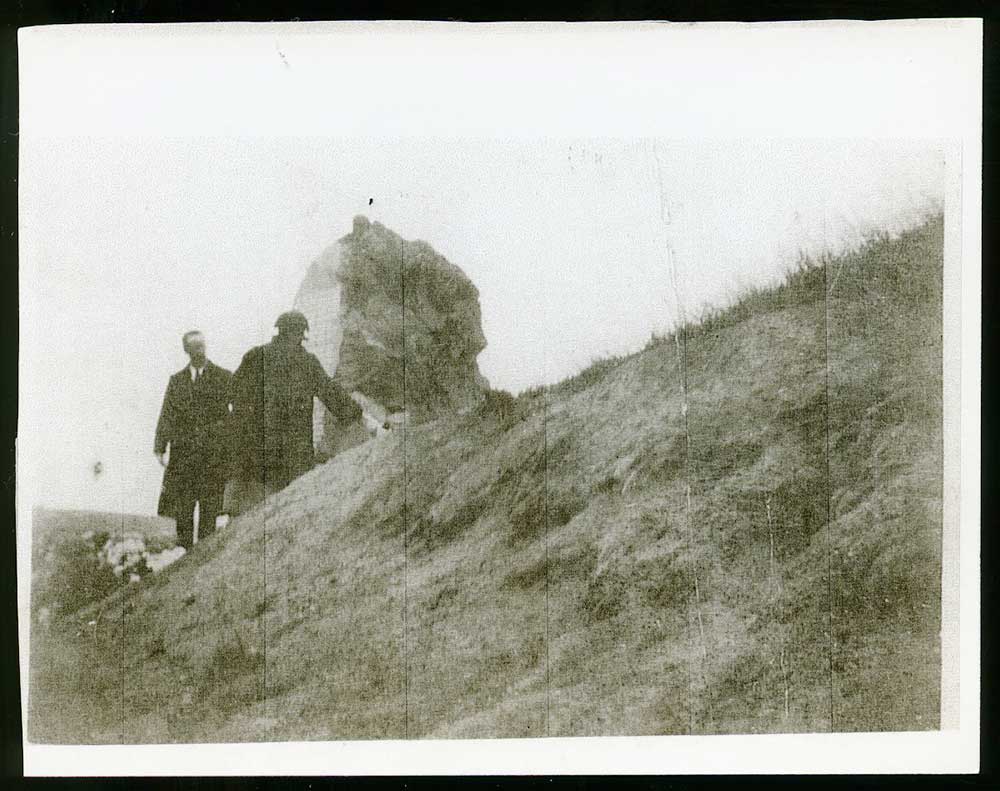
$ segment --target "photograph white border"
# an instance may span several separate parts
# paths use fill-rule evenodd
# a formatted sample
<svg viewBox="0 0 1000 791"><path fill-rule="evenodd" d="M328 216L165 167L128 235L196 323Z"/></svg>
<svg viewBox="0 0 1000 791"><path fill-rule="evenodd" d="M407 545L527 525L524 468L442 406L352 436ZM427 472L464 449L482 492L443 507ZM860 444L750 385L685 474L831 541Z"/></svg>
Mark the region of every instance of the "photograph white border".
<svg viewBox="0 0 1000 791"><path fill-rule="evenodd" d="M22 29L19 33L20 140L60 136L214 137L281 136L488 138L583 137L902 139L939 141L949 149L945 259L945 520L947 528L943 562L942 731L914 733L388 741L218 745L66 746L24 744L24 768L27 775L102 775L766 773L953 773L979 770L979 630L982 23L978 20L912 20L889 22L495 24L425 23L288 23L201 25L80 25ZM31 437L18 430L18 579L22 698L26 713L30 561ZM32 321L31 279L21 275L21 322ZM21 373L36 350L21 344ZM321 87L338 101L315 101Z"/></svg>

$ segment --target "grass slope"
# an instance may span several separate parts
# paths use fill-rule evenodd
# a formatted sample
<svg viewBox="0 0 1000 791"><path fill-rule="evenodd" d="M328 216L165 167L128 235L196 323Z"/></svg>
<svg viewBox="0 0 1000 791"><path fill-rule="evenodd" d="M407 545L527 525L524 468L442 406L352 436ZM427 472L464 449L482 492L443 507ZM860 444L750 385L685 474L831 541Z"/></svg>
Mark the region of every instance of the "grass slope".
<svg viewBox="0 0 1000 791"><path fill-rule="evenodd" d="M29 734L34 741L133 742L934 729L938 726L941 505L941 313L942 219L938 217L896 239L876 238L855 253L803 265L780 286L748 293L741 302L625 358L600 363L570 380L491 410L395 432L339 455L227 528L168 571L74 615L34 639Z"/></svg>
<svg viewBox="0 0 1000 791"><path fill-rule="evenodd" d="M128 538L140 539L143 543L156 547L172 545L175 532L172 520L154 516L38 507L33 510L31 518L31 550L32 564L31 609L34 616L44 609L54 614L73 612L106 596L118 584L108 565L102 564L97 554L107 540L122 541Z"/></svg>

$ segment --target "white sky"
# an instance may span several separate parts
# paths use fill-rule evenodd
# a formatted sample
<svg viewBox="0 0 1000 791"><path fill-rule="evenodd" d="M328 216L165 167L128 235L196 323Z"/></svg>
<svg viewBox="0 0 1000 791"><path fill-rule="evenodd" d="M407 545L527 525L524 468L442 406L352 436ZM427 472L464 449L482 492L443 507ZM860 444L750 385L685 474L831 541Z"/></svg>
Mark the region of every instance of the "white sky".
<svg viewBox="0 0 1000 791"><path fill-rule="evenodd" d="M665 49L613 35L590 39L585 53L564 29L519 40L524 61L539 60L531 81L509 90L510 54L503 35L440 36L417 56L411 37L395 34L372 37L272 36L246 32L218 40L197 27L185 35L143 36L127 26L73 38L66 29L41 31L46 48L21 49L21 348L38 350L22 360L22 441L36 449L34 501L55 506L148 512L154 508L161 472L151 453L154 424L168 376L185 364L179 335L193 326L206 331L210 358L232 369L249 347L268 339L275 315L288 308L309 263L362 212L408 238L422 238L464 270L479 288L487 346L478 362L493 385L514 391L568 376L596 358L639 349L652 332L668 329L676 313L668 274L675 265L687 309L724 302L744 284L776 278L801 250L836 249L870 228L899 229L942 200L944 165L939 114L930 113L920 126L887 127L878 112L929 91L923 72L951 77L952 61L912 42L873 41L859 63L821 57L824 38L786 37L779 26L750 49L764 59L726 66L719 52L697 47L702 28ZM756 82L777 77L768 58L783 41L827 76L794 70L782 75L787 88L788 130L832 99L822 80L848 80L852 99L879 131L862 138L827 118L833 139L776 140L751 109L778 109ZM702 77L697 84L655 77L682 62ZM669 122L646 123L658 91L673 109ZM717 139L720 123L735 131L750 124L742 138ZM707 57L723 67L721 75L691 62ZM566 133L576 128L601 135L590 139ZM866 36L856 32L849 40L862 51ZM942 90L940 102L968 99ZM871 84L882 102L858 89ZM414 120L400 138L401 117Z"/></svg>
<svg viewBox="0 0 1000 791"><path fill-rule="evenodd" d="M425 239L465 271L479 289L487 347L480 357L481 369L494 386L514 391L566 377L598 357L635 350L654 332L669 328L676 312L669 276L672 260L689 310L722 302L743 284L777 277L801 249L814 252L848 243L869 227L899 229L942 198L943 157L939 154L855 144L673 144L668 141L419 142L367 143L300 139L174 140L48 139L25 147L25 209L38 211L25 244L39 314L45 357L36 361L44 399L36 403L43 445L54 450L43 462L53 487L45 502L108 508L118 499L116 465L133 479L127 488L131 507L142 511L154 504L158 470L150 465L152 436L167 377L185 363L179 335L195 326L206 331L210 358L233 370L248 347L268 339L275 316L289 307L309 262L350 227L353 214L363 212L407 237ZM94 477L91 465L100 459L106 474Z"/></svg>

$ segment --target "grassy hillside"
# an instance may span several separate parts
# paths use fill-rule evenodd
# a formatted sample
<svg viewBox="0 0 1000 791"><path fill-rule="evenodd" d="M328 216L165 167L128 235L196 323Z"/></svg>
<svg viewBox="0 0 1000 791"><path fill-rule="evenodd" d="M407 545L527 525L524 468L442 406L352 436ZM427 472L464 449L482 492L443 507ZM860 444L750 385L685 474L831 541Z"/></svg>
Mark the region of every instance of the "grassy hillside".
<svg viewBox="0 0 1000 791"><path fill-rule="evenodd" d="M103 598L122 582L107 561L107 552L101 553L108 541L114 543L132 542L154 551L173 545L175 532L172 520L154 516L91 511L55 509L40 507L33 509L31 520L32 556L31 609L34 618L45 612L44 618L73 612Z"/></svg>
<svg viewBox="0 0 1000 791"><path fill-rule="evenodd" d="M938 724L941 504L941 307L942 219L938 217L897 239L877 238L853 254L804 264L781 286L748 293L741 302L625 358L604 362L557 386L509 401L492 397L477 414L394 432L337 456L213 537L166 572L125 589L34 637L28 736L35 741L130 742L936 729Z"/></svg>

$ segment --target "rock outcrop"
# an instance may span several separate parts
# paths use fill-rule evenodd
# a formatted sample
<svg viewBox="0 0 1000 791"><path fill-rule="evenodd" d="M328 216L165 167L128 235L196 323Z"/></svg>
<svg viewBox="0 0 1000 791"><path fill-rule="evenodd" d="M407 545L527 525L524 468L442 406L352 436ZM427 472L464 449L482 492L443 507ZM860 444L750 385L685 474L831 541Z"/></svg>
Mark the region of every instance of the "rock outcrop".
<svg viewBox="0 0 1000 791"><path fill-rule="evenodd" d="M404 412L410 421L422 421L473 406L489 385L479 371L476 358L485 347L477 289L464 272L422 241L408 241L381 225L361 216L355 218L352 231L325 250L309 269L294 302L311 323L307 347L316 354L326 369L377 421L399 421ZM320 403L314 415L314 436L319 454L330 456L359 440L358 427L336 427Z"/></svg>

